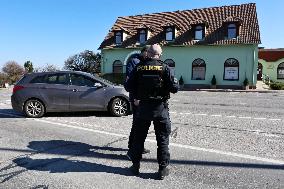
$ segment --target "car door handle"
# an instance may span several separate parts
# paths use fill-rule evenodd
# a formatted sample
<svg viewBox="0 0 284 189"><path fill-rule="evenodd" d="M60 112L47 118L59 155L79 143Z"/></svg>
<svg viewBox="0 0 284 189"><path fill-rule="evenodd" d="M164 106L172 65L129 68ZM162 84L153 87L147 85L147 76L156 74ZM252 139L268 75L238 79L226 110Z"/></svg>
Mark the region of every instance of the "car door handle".
<svg viewBox="0 0 284 189"><path fill-rule="evenodd" d="M79 91L76 89L71 90L74 92L75 92Z"/></svg>

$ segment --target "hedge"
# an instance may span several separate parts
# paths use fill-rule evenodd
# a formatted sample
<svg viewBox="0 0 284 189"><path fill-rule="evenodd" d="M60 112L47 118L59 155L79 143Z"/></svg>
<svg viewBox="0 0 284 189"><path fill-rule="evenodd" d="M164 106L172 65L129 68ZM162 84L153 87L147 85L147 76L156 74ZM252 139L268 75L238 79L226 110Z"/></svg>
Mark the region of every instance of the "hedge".
<svg viewBox="0 0 284 189"><path fill-rule="evenodd" d="M126 78L126 74L124 73L125 74L117 73L107 73L109 74L104 74L99 76L101 77L112 82L116 84L123 84Z"/></svg>
<svg viewBox="0 0 284 189"><path fill-rule="evenodd" d="M273 90L284 90L284 83L278 82L273 82L271 83L270 84L270 88Z"/></svg>

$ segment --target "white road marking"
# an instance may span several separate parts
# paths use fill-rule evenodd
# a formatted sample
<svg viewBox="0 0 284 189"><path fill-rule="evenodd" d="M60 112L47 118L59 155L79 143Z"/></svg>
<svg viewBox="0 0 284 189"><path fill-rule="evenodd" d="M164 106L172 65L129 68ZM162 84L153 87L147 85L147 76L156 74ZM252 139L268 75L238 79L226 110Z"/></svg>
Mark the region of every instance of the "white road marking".
<svg viewBox="0 0 284 189"><path fill-rule="evenodd" d="M270 119L268 120L275 121L281 121L281 119Z"/></svg>
<svg viewBox="0 0 284 189"><path fill-rule="evenodd" d="M192 115L201 116L206 116L208 114L194 114Z"/></svg>
<svg viewBox="0 0 284 189"><path fill-rule="evenodd" d="M236 116L224 116L227 118L236 118Z"/></svg>
<svg viewBox="0 0 284 189"><path fill-rule="evenodd" d="M179 102L179 100L170 100L173 102Z"/></svg>
<svg viewBox="0 0 284 189"><path fill-rule="evenodd" d="M244 119L251 119L251 117L239 117L237 118Z"/></svg>
<svg viewBox="0 0 284 189"><path fill-rule="evenodd" d="M254 156L243 154L231 152L222 151L220 150L210 149L193 146L175 143L170 143L170 146L177 147L194 150L205 152L213 153L218 154L236 157L253 160L271 163L276 164L284 165L284 161L267 158L265 158ZM113 133L110 132L93 129L88 128L84 128L77 126L72 126L72 125L55 122L39 119L32 119L39 122L40 122L52 124L70 128L76 129L93 132L96 133L103 134L120 137L128 137L128 135ZM156 140L146 139L147 142L154 143L156 144Z"/></svg>
<svg viewBox="0 0 284 189"><path fill-rule="evenodd" d="M175 112L171 112L169 113L174 114L185 115L183 114L189 115L204 116L209 115L207 116L215 117L219 117L232 118L247 119L262 120L277 121L282 121L282 119L280 119L274 118L276 119L261 118L245 117L239 116L241 117L233 116L227 116L216 114L217 115L213 114L211 115L205 114L194 114L190 112L181 112L179 113Z"/></svg>
<svg viewBox="0 0 284 189"><path fill-rule="evenodd" d="M170 143L170 146L188 149L199 151L212 153L241 158L246 159L265 162L270 163L284 165L284 161L280 160L271 159L269 158L265 158L249 155L231 152L222 151L220 150L210 149L193 146L182 144L174 143ZM32 119L32 120L40 122L52 124L70 128L82 130L96 133L114 136L121 137L128 137L128 135L113 133L104 131L76 126L71 125L67 124L49 121L41 119ZM25 118L25 117L12 114L0 113L0 114L5 115L7 115L13 117L20 117ZM154 143L156 144L156 140L146 139L147 142Z"/></svg>
<svg viewBox="0 0 284 189"><path fill-rule="evenodd" d="M254 118L252 119L259 120L266 120L266 118Z"/></svg>

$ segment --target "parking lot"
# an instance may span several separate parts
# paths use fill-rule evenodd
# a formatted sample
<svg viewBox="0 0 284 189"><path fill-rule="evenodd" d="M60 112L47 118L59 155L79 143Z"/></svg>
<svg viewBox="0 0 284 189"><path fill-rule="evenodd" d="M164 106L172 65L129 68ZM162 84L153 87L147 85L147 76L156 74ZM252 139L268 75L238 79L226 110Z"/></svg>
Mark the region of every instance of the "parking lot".
<svg viewBox="0 0 284 189"><path fill-rule="evenodd" d="M127 149L127 142L133 116L113 117L104 112L66 113L50 113L39 119L29 119L11 109L10 97L11 89L0 89L0 188L142 188L280 188L284 188L284 107L284 92L266 93L187 91L182 91L172 96L170 100L170 113L172 124L170 147L171 155L170 176L164 181L155 180L158 167L156 160L156 145L153 127L149 131L146 143L146 147L150 149L151 153L145 156L141 166L141 173L138 177L132 176L128 169L131 164L125 157Z"/></svg>

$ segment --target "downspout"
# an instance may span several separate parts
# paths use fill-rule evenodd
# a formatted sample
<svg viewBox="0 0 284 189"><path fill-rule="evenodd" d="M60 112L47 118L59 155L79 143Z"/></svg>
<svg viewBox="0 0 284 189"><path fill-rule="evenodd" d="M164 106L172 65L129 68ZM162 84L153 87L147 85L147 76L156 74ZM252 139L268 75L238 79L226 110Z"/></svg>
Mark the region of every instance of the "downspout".
<svg viewBox="0 0 284 189"><path fill-rule="evenodd" d="M105 61L104 54L105 56L104 51L102 48L101 53L101 74L104 74L104 70L105 71L104 69L105 65L104 67L105 63L104 59Z"/></svg>
<svg viewBox="0 0 284 189"><path fill-rule="evenodd" d="M256 70L255 69L257 66L256 62L259 62L257 61L258 53L257 55L258 47L254 47L254 61L252 73L253 73L252 78L253 85L256 86L256 76L255 78L256 72L255 73Z"/></svg>

